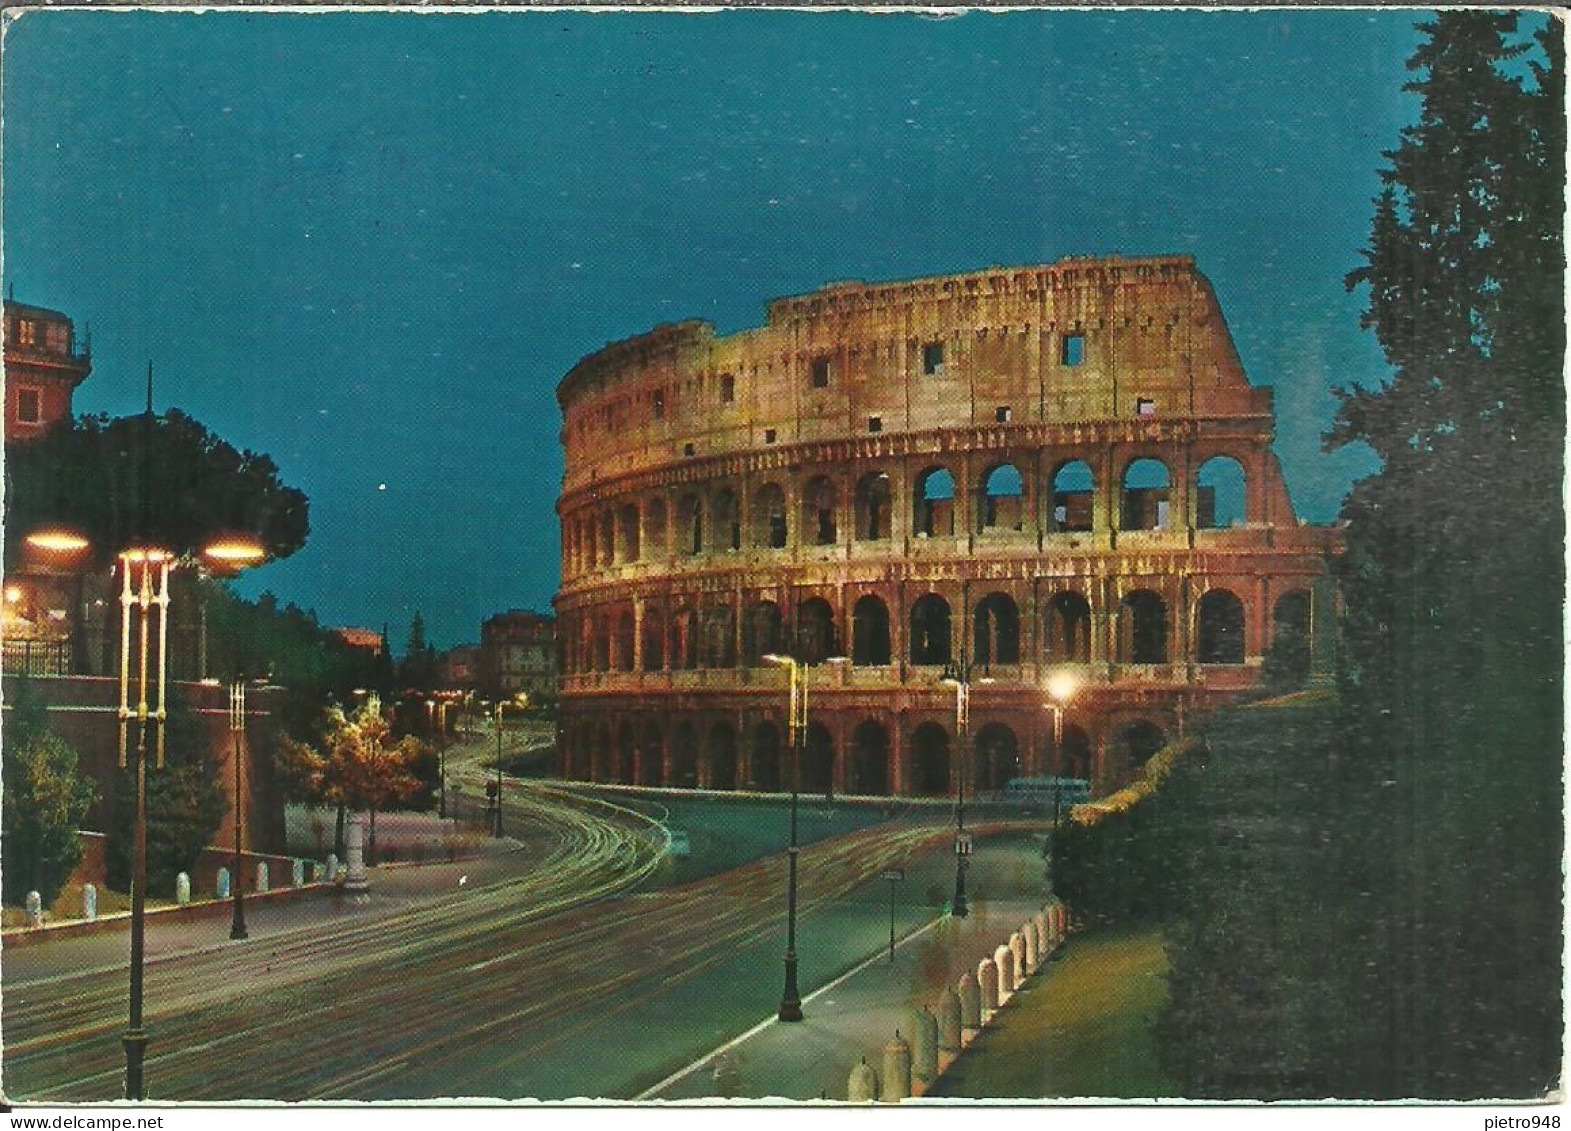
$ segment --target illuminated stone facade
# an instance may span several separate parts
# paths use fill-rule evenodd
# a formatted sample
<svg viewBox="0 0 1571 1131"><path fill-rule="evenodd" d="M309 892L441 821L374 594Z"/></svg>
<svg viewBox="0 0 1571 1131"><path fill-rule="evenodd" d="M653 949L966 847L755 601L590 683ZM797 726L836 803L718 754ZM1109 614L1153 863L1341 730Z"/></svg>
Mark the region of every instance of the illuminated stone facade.
<svg viewBox="0 0 1571 1131"><path fill-rule="evenodd" d="M766 325L719 338L703 321L661 327L585 357L560 384L566 471L560 503L563 584L556 600L562 657L561 756L565 776L672 786L778 789L787 779L785 673L761 657L786 652L811 665L841 654L851 661L812 670L804 789L859 794L947 795L963 771L970 790L996 791L1012 778L1056 773L1090 778L1101 793L1119 784L1193 713L1258 688L1267 648L1324 664L1326 648L1311 630L1331 605L1325 579L1338 534L1297 520L1274 458L1272 391L1249 386L1211 286L1188 256L1081 260L884 284L845 283L768 304ZM1046 677L1065 667L1081 679L1055 750ZM949 661L971 667L970 748L956 740L956 689L939 681Z"/></svg>

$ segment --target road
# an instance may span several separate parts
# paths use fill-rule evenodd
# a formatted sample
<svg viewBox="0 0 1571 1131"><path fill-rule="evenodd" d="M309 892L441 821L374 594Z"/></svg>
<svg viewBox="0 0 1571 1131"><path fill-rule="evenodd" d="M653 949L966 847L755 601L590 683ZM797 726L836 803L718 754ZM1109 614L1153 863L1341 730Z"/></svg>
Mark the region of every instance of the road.
<svg viewBox="0 0 1571 1131"><path fill-rule="evenodd" d="M767 1014L779 996L784 861L782 855L662 892L633 891L658 863L663 833L643 818L544 784L509 780L506 789L508 830L527 829L524 874L454 891L441 900L397 907L388 914L325 915L315 923L275 932L253 928L251 940L153 957L147 967L148 1092L154 1099L374 1100L478 1096L506 1098L630 1097ZM63 972L34 965L52 945L8 953L5 964L5 1091L11 1099L66 1102L113 1099L121 1092L125 964ZM885 916L875 880L881 869L948 844L942 824L882 825L810 847L802 853L803 993L825 982L854 960L843 947L865 948ZM456 770L468 781L478 772L460 761Z"/></svg>

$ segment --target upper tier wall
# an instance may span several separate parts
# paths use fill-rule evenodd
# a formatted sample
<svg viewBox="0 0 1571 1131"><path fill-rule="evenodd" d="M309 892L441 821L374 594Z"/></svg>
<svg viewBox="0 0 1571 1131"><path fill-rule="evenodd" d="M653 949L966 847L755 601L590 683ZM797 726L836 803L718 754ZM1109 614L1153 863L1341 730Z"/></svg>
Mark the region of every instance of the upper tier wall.
<svg viewBox="0 0 1571 1131"><path fill-rule="evenodd" d="M1256 417L1270 429L1271 391L1249 387L1212 288L1187 255L1144 259L1069 259L1052 266L1003 269L881 285L843 284L769 303L766 325L719 338L705 322L683 322L610 345L577 364L559 385L566 464L564 492L618 476L723 454L880 432L921 431L999 422L1081 422L1132 417Z"/></svg>

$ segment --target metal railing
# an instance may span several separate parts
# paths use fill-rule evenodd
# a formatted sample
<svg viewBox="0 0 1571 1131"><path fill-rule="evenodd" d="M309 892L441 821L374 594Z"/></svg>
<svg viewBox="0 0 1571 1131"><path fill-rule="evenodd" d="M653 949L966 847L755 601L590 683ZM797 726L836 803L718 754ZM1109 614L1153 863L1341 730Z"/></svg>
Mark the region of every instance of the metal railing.
<svg viewBox="0 0 1571 1131"><path fill-rule="evenodd" d="M3 670L6 674L60 676L72 674L69 640L6 640L0 646L0 658L3 662Z"/></svg>

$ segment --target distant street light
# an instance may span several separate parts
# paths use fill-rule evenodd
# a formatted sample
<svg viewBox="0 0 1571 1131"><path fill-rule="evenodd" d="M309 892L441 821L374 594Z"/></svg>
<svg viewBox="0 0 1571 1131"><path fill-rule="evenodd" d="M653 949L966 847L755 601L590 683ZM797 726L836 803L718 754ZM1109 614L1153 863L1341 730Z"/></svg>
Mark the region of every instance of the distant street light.
<svg viewBox="0 0 1571 1131"><path fill-rule="evenodd" d="M951 913L956 919L968 917L966 894L966 871L971 850L971 838L964 830L964 809L965 779L969 772L970 738L970 694L972 666L963 654L959 662L946 664L939 681L956 689L956 786L955 827L956 881ZM991 678L982 678L975 683L993 683Z"/></svg>
<svg viewBox="0 0 1571 1131"><path fill-rule="evenodd" d="M502 760L503 756L502 729L504 709L510 707L520 711L528 710L528 695L520 692L515 701L501 700L496 704L495 723L497 744L496 775L494 784L495 800L493 834L495 838L502 838L502 811L503 781Z"/></svg>
<svg viewBox="0 0 1571 1131"><path fill-rule="evenodd" d="M233 909L230 936L232 940L246 939L248 935L245 919L243 885L241 879L244 815L244 796L242 786L242 741L244 736L246 716L246 690L243 678L237 678L230 688L230 724L233 746L235 805L235 833L232 887Z"/></svg>
<svg viewBox="0 0 1571 1131"><path fill-rule="evenodd" d="M785 960L785 983L777 1018L785 1023L803 1020L797 972L796 933L798 870L798 802L800 765L806 745L807 721L807 678L808 666L789 656L770 654L762 657L764 662L786 668L789 680L788 744L792 751L788 861L788 933ZM845 664L845 656L826 659L827 664Z"/></svg>

